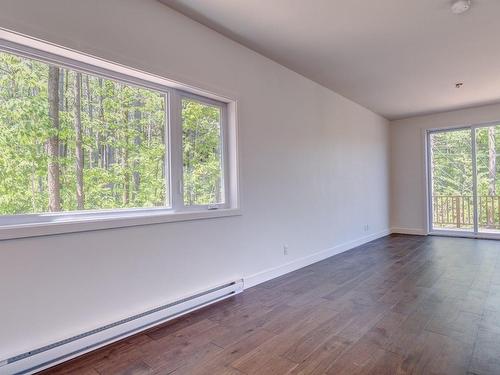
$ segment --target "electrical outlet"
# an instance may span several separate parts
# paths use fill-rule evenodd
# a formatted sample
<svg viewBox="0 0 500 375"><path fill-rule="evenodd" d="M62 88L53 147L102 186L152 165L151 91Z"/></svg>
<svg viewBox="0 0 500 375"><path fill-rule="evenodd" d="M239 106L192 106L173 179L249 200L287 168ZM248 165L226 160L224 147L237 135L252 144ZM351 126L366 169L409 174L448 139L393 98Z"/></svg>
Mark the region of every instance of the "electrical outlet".
<svg viewBox="0 0 500 375"><path fill-rule="evenodd" d="M365 232L369 231L369 225L367 224L366 223L363 227L363 229Z"/></svg>
<svg viewBox="0 0 500 375"><path fill-rule="evenodd" d="M283 247L283 255L286 256L287 256L289 252L288 249L289 251L289 246L286 244L284 244Z"/></svg>

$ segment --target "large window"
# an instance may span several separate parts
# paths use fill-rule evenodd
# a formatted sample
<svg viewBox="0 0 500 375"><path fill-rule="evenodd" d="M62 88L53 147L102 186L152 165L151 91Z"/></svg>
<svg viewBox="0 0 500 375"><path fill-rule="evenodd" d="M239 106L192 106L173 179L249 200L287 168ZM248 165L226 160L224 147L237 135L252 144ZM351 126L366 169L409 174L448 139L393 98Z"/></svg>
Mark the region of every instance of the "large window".
<svg viewBox="0 0 500 375"><path fill-rule="evenodd" d="M437 131L429 134L429 141L432 202L432 223L434 229L443 230L473 231L474 226L473 172L472 139L470 129L458 129L451 131Z"/></svg>
<svg viewBox="0 0 500 375"><path fill-rule="evenodd" d="M498 152L500 145L500 125L494 124L486 124L454 129L432 131L428 133L430 192L430 222L432 231L445 231L449 233L498 237L500 233L500 196L498 192L500 188Z"/></svg>
<svg viewBox="0 0 500 375"><path fill-rule="evenodd" d="M43 55L20 52L3 46L0 50L0 224L35 223L42 218L81 215L87 212L96 215L112 212L133 213L162 209L176 212L228 208L227 103L134 77L72 61L69 65L65 59L44 59Z"/></svg>
<svg viewBox="0 0 500 375"><path fill-rule="evenodd" d="M169 206L168 187L166 183L166 113L167 99L164 93L122 83L2 52L0 58L0 215L66 211L164 206Z"/></svg>
<svg viewBox="0 0 500 375"><path fill-rule="evenodd" d="M188 98L182 98L183 160L184 204L189 206L196 205L214 205L224 203L224 190L223 149L221 126L223 108L217 105L204 103Z"/></svg>

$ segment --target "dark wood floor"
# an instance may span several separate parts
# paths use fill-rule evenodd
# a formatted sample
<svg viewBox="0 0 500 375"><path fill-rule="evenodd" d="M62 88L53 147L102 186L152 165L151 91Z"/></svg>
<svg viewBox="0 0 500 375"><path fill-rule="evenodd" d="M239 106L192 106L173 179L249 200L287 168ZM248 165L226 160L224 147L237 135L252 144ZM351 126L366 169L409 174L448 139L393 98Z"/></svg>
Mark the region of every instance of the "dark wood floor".
<svg viewBox="0 0 500 375"><path fill-rule="evenodd" d="M275 374L500 374L500 242L468 239L393 235L373 242L245 291L240 295L158 328L112 345L48 371L52 374L208 374L212 375Z"/></svg>

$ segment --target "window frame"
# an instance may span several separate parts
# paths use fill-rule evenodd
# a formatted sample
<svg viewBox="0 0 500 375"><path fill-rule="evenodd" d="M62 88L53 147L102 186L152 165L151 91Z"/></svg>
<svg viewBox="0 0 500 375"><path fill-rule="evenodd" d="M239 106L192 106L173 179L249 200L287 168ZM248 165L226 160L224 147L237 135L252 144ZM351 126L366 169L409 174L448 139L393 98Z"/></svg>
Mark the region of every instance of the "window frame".
<svg viewBox="0 0 500 375"><path fill-rule="evenodd" d="M477 129L486 128L492 126L499 126L500 121L491 121L467 124L461 124L434 128L422 129L424 152L425 160L424 165L425 187L426 211L426 234L443 236L490 239L500 240L499 233L489 233L485 231L480 231L478 220L479 216L477 198L477 145ZM472 163L471 167L473 179L472 183L473 205L473 228L469 231L463 231L452 229L435 228L433 224L433 204L432 200L433 188L433 180L431 164L432 164L431 135L436 134L457 131L461 130L470 130L471 134L471 159Z"/></svg>
<svg viewBox="0 0 500 375"><path fill-rule="evenodd" d="M180 202L179 207L185 211L209 210L224 209L228 209L229 199L228 195L229 189L228 177L229 171L227 160L228 147L227 142L227 105L219 101L208 98L187 92L176 90L174 96L178 102L180 110L178 114L180 117L174 121L174 126L179 126L178 133L180 137L177 141L180 146L180 155L176 156L181 159L181 168L183 165L182 119L182 115L181 111L183 99L189 99L210 106L219 108L220 112L220 135L221 157L222 185L224 188L223 202L215 204L197 205L186 205L184 201L184 174L182 168L177 183L180 196L175 200Z"/></svg>
<svg viewBox="0 0 500 375"><path fill-rule="evenodd" d="M164 95L167 103L165 110L166 167L165 180L168 191L168 206L107 209L0 215L0 240L17 238L106 229L228 216L240 215L238 188L238 165L236 111L236 100L224 97L132 68L105 60L0 29L0 51L89 74L134 86L156 91ZM220 108L220 133L222 150L221 157L224 192L224 203L213 205L199 205L185 206L183 197L182 120L182 98L195 100L201 103Z"/></svg>

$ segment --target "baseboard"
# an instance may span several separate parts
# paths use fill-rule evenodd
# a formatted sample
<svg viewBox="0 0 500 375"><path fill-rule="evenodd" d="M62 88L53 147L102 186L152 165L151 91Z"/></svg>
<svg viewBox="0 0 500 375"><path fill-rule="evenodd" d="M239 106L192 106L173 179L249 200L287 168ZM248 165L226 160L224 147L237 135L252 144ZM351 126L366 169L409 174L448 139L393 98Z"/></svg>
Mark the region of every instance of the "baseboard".
<svg viewBox="0 0 500 375"><path fill-rule="evenodd" d="M416 235L424 236L428 235L427 231L423 229L413 228L408 228L395 227L391 228L391 233L397 234L401 234Z"/></svg>
<svg viewBox="0 0 500 375"><path fill-rule="evenodd" d="M146 311L71 337L26 352L22 352L0 361L0 375L21 374L32 374L55 365L130 336L184 315L204 307L231 297L243 291L243 280L239 279L189 296Z"/></svg>
<svg viewBox="0 0 500 375"><path fill-rule="evenodd" d="M245 289L273 279L328 258L369 242L388 235L391 234L391 230L388 229L383 231L332 247L292 261L279 266L268 269L246 277L244 277L244 283Z"/></svg>
<svg viewBox="0 0 500 375"><path fill-rule="evenodd" d="M195 295L191 298L200 300L182 299L168 314L163 310L159 310L143 317L141 313L139 318L125 319L118 325L112 324L101 331L81 335L78 339L64 340L56 345L50 345L39 352L21 353L22 359L12 358L0 362L0 374L23 373L28 374L41 370L118 340L159 324L220 300L227 298L231 294L225 295L226 290L216 288L216 295L208 296L202 293ZM235 293L239 293L243 288L248 288L291 272L377 239L391 234L391 230L386 230L335 246L295 260L279 266L268 269L244 278L241 288L235 286Z"/></svg>

